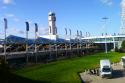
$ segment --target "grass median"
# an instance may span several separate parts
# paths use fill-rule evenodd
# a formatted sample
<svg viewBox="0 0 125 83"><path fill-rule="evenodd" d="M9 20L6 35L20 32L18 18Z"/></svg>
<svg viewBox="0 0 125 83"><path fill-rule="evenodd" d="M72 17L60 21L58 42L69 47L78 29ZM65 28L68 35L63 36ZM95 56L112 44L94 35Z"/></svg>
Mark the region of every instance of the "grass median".
<svg viewBox="0 0 125 83"><path fill-rule="evenodd" d="M20 70L18 70L15 72L14 73L18 75L29 79L36 80L46 83L61 83L59 82L64 83L80 83L81 81L77 73L80 72L84 71L86 69L94 68L99 67L99 63L100 59L110 59L112 63L113 62L117 62L120 61L120 58L125 55L125 53L110 52L106 54L104 53L98 53L91 55L80 57L74 58L63 60L58 61L46 64L38 65L31 67L24 68Z"/></svg>

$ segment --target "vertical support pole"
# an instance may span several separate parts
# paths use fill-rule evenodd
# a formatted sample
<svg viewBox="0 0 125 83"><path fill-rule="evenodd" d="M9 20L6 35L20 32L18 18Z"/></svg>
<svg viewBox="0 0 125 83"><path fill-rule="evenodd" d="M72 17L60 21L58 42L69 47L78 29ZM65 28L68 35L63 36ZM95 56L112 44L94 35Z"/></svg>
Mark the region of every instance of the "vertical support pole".
<svg viewBox="0 0 125 83"><path fill-rule="evenodd" d="M5 23L4 32L5 37L4 40L4 54L5 64L7 59L6 52L6 46L7 42L6 35L7 24L7 20L8 19L4 18L4 25Z"/></svg>
<svg viewBox="0 0 125 83"><path fill-rule="evenodd" d="M29 27L29 23L28 22L24 22L26 23L26 62L28 63L29 62L28 57L28 35Z"/></svg>
<svg viewBox="0 0 125 83"><path fill-rule="evenodd" d="M28 51L28 31L26 31L26 54Z"/></svg>
<svg viewBox="0 0 125 83"><path fill-rule="evenodd" d="M72 50L71 41L71 29L69 29L70 33L70 50Z"/></svg>
<svg viewBox="0 0 125 83"><path fill-rule="evenodd" d="M37 59L37 38L38 26L36 22L35 25L35 55L36 61L35 59L36 63L38 62Z"/></svg>
<svg viewBox="0 0 125 83"><path fill-rule="evenodd" d="M49 59L53 58L52 57L51 51L52 51L51 47L51 43L49 43L49 50L50 52Z"/></svg>
<svg viewBox="0 0 125 83"><path fill-rule="evenodd" d="M77 29L77 54L79 54L79 31Z"/></svg>
<svg viewBox="0 0 125 83"><path fill-rule="evenodd" d="M74 54L72 52L71 40L71 29L69 29L70 35L70 41L69 39L70 43L70 53Z"/></svg>
<svg viewBox="0 0 125 83"><path fill-rule="evenodd" d="M82 31L80 31L80 53L82 53Z"/></svg>
<svg viewBox="0 0 125 83"><path fill-rule="evenodd" d="M115 44L115 37L113 37L113 47L114 51L116 47Z"/></svg>
<svg viewBox="0 0 125 83"><path fill-rule="evenodd" d="M66 39L67 37L67 28L65 28L65 47L66 57L67 55L67 50L68 52L67 47Z"/></svg>
<svg viewBox="0 0 125 83"><path fill-rule="evenodd" d="M57 58L57 50L58 52L57 45L57 38L56 40L56 46L55 44L56 48L55 47L56 51L56 60Z"/></svg>
<svg viewBox="0 0 125 83"><path fill-rule="evenodd" d="M106 35L107 37L106 30L106 22L108 18L107 17L103 17L105 18L101 18L103 19L105 24L104 23L105 27L105 52L107 55L107 42Z"/></svg>
<svg viewBox="0 0 125 83"><path fill-rule="evenodd" d="M26 58L27 64L29 62L28 57L28 31L26 31Z"/></svg>
<svg viewBox="0 0 125 83"><path fill-rule="evenodd" d="M105 37L105 53L107 53L107 43L106 34Z"/></svg>

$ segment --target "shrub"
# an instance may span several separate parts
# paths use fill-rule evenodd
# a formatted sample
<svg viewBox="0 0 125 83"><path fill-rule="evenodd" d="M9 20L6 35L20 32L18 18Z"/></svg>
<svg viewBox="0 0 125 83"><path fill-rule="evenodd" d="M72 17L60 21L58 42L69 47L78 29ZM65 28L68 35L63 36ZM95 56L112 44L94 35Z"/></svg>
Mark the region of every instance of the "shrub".
<svg viewBox="0 0 125 83"><path fill-rule="evenodd" d="M2 59L0 59L0 73L3 73L4 74L9 72L9 68L7 63Z"/></svg>

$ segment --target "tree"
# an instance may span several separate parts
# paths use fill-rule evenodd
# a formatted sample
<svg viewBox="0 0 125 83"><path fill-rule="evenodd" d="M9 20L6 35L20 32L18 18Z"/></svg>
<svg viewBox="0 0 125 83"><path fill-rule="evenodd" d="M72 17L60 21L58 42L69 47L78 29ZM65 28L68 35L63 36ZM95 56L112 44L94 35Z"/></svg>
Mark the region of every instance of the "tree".
<svg viewBox="0 0 125 83"><path fill-rule="evenodd" d="M124 40L121 45L122 49L125 49L125 40Z"/></svg>

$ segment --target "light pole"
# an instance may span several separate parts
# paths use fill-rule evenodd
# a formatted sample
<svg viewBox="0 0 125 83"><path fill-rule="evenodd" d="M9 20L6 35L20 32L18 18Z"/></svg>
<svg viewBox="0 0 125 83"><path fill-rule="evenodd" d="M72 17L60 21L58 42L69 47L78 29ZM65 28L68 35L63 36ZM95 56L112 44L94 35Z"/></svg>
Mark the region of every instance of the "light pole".
<svg viewBox="0 0 125 83"><path fill-rule="evenodd" d="M66 57L67 55L67 41L66 43L67 35L67 28L65 28L65 45Z"/></svg>
<svg viewBox="0 0 125 83"><path fill-rule="evenodd" d="M77 29L77 51L79 48L79 31Z"/></svg>
<svg viewBox="0 0 125 83"><path fill-rule="evenodd" d="M82 31L80 31L80 50L82 47Z"/></svg>
<svg viewBox="0 0 125 83"><path fill-rule="evenodd" d="M55 60L57 60L57 55L58 57L57 52L58 54L57 50L58 51L57 47L58 43L57 45L58 42L56 37L55 43L55 47L56 55ZM57 34L56 33L56 35L57 35Z"/></svg>
<svg viewBox="0 0 125 83"><path fill-rule="evenodd" d="M66 37L67 39L67 28L65 28L65 50L67 50Z"/></svg>
<svg viewBox="0 0 125 83"><path fill-rule="evenodd" d="M36 22L35 25L35 52L37 52L37 39L38 35L37 37L38 30L38 26Z"/></svg>
<svg viewBox="0 0 125 83"><path fill-rule="evenodd" d="M69 29L70 35L70 51L72 49L71 42L71 29Z"/></svg>
<svg viewBox="0 0 125 83"><path fill-rule="evenodd" d="M28 51L28 35L29 27L29 23L28 22L24 22L26 23L26 56L27 54L26 58L27 64L28 62L28 53L27 55Z"/></svg>
<svg viewBox="0 0 125 83"><path fill-rule="evenodd" d="M77 54L79 54L79 31L77 29Z"/></svg>
<svg viewBox="0 0 125 83"><path fill-rule="evenodd" d="M6 54L6 45L7 41L6 36L6 31L8 26L7 25L7 20L8 19L4 18L4 22L5 26L4 29L5 33L4 31L5 36L4 41L4 49L5 61L6 63L6 57L7 59Z"/></svg>
<svg viewBox="0 0 125 83"><path fill-rule="evenodd" d="M70 50L71 56L69 57L71 57L73 53L72 52L72 47L71 38L72 32L71 34L71 29L69 29L70 35L69 33L70 37L70 41L69 39L70 43Z"/></svg>
<svg viewBox="0 0 125 83"><path fill-rule="evenodd" d="M37 39L38 27L37 23L35 23L35 50L36 62L37 64Z"/></svg>
<svg viewBox="0 0 125 83"><path fill-rule="evenodd" d="M80 31L80 53L82 53L82 31Z"/></svg>
<svg viewBox="0 0 125 83"><path fill-rule="evenodd" d="M104 20L105 33L105 53L107 53L107 43L106 34L107 36L106 31L106 22L108 18L106 17L101 18Z"/></svg>

